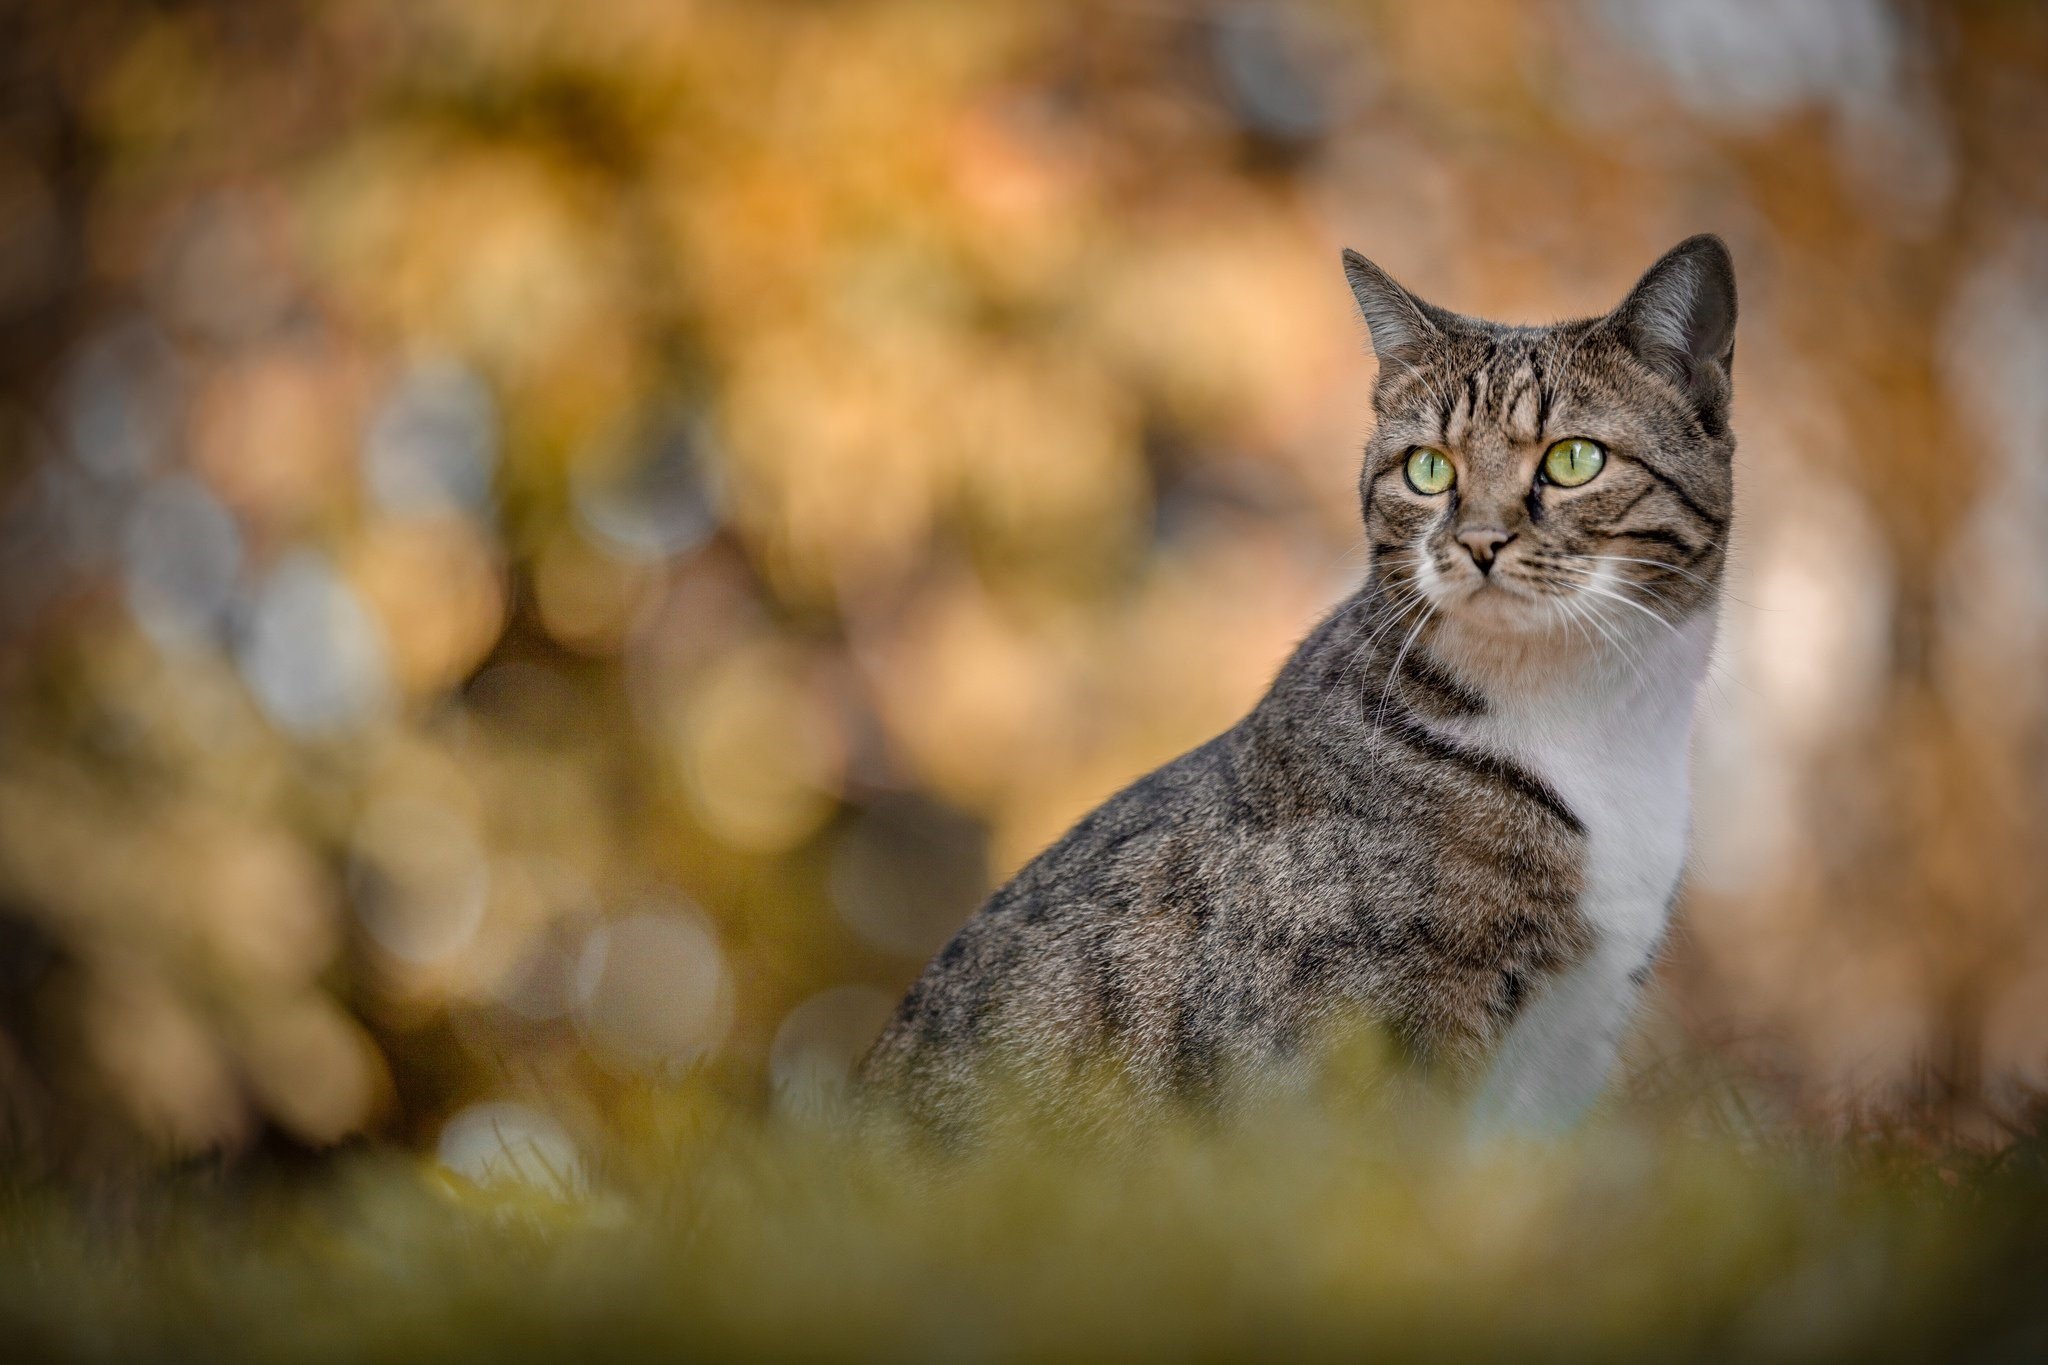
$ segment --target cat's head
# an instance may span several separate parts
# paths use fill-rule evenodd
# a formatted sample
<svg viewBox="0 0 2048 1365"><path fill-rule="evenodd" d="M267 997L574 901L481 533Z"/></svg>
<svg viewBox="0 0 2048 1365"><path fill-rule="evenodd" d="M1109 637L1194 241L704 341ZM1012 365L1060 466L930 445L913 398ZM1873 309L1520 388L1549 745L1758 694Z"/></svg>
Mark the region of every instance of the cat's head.
<svg viewBox="0 0 2048 1365"><path fill-rule="evenodd" d="M1721 240L1705 235L1687 239L1654 264L1617 307L1605 316L1532 328L1466 318L1421 301L1356 252L1344 252L1345 267L1380 362L1373 402L1378 421L1366 451L1360 487L1375 569L1389 595L1413 594L1459 624L1487 632L1532 635L1647 629L1640 612L1673 622L1711 604L1718 588L1732 506L1731 374L1736 303L1732 264Z"/></svg>

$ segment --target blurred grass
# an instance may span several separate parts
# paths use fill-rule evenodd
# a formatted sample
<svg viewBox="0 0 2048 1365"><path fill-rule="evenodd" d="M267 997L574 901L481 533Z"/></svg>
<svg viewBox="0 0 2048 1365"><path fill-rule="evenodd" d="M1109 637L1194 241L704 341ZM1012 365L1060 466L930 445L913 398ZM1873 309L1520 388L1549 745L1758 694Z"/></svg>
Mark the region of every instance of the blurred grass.
<svg viewBox="0 0 2048 1365"><path fill-rule="evenodd" d="M2038 1359L2048 1337L2039 1291L2048 1268L2048 1144L2030 1136L1992 1156L1892 1137L1842 1142L1727 1124L1720 1103L1627 1103L1558 1145L1470 1148L1430 1097L1380 1081L1272 1102L1241 1124L1167 1123L1133 1135L1115 1122L1009 1134L971 1155L937 1160L821 1119L763 1122L689 1088L644 1091L574 1197L557 1198L562 1181L470 1183L416 1159L372 1149L314 1169L229 1177L199 1169L122 1193L11 1187L0 1206L0 1330L22 1359L450 1359L634 1356L935 1359L1339 1357L1385 1359Z"/></svg>
<svg viewBox="0 0 2048 1365"><path fill-rule="evenodd" d="M1725 234L1742 271L1741 510L1716 678L1700 717L1692 873L1663 979L1696 1044L1736 1043L1810 1119L1873 1109L1936 1064L1957 1115L2048 1084L2048 691L2016 685L2048 657L2048 605L2023 572L2048 525L2048 218L2048 7L1904 0L1738 6L1185 0L841 0L531 0L81 0L9 9L0 43L0 1149L75 1176L270 1144L378 1139L421 1145L523 1094L578 1131L602 1127L622 1076L700 1065L757 1097L845 1068L928 957L992 887L1108 793L1241 716L1306 627L1365 570L1353 485L1373 373L1335 259L1356 244L1431 298L1500 319L1604 309L1657 252L1701 229Z"/></svg>

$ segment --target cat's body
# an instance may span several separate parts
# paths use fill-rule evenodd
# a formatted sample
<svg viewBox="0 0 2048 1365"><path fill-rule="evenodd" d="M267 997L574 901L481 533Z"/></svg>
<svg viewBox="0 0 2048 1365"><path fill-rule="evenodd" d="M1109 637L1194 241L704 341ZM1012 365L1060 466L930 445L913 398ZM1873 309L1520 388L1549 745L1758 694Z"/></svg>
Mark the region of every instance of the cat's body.
<svg viewBox="0 0 2048 1365"><path fill-rule="evenodd" d="M1690 717L1710 646L1732 493L1727 413L1734 313L1732 274L1718 240L1696 237L1658 263L1614 315L1550 328L1511 328L1464 319L1420 303L1359 257L1346 258L1382 364L1361 487L1374 563L1366 585L1308 635L1257 707L1234 728L1113 796L996 893L928 967L863 1065L863 1077L933 1123L969 1115L991 1066L1052 1101L1078 1064L1107 1057L1145 1094L1206 1092L1221 1075L1299 1069L1323 1028L1362 1014L1385 1025L1423 1064L1473 1077L1483 1119L1522 1126L1568 1122L1598 1094L1667 919L1685 852Z"/></svg>

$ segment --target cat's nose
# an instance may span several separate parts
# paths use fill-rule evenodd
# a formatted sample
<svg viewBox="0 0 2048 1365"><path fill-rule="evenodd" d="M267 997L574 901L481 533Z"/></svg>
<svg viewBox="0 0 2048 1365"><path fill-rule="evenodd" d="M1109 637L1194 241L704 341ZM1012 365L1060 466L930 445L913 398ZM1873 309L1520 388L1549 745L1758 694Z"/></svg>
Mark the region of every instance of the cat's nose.
<svg viewBox="0 0 2048 1365"><path fill-rule="evenodd" d="M1456 539L1465 547L1482 574L1490 574L1498 551L1515 538L1514 534L1495 527L1485 527L1466 530L1458 533Z"/></svg>

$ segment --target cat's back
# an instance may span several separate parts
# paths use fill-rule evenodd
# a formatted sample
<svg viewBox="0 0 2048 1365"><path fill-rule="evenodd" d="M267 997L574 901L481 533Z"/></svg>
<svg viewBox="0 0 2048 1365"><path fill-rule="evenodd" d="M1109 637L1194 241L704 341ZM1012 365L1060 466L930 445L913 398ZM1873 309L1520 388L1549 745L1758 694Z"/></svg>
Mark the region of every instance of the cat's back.
<svg viewBox="0 0 2048 1365"><path fill-rule="evenodd" d="M977 1082L980 1062L999 1051L1017 1071L1085 1052L1106 1036L1158 1034L1164 1020L1183 1012L1179 997L1216 910L1216 890L1241 832L1232 825L1244 806L1233 730L1141 777L1094 809L996 892L928 964L862 1064L862 1081L914 1102L957 1093Z"/></svg>

